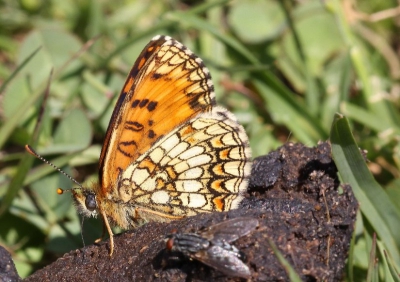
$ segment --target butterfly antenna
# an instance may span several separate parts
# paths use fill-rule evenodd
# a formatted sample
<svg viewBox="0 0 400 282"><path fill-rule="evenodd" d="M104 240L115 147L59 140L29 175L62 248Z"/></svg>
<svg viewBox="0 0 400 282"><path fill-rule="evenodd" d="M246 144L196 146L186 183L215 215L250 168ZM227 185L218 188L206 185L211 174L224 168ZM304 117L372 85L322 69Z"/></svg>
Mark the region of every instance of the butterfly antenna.
<svg viewBox="0 0 400 282"><path fill-rule="evenodd" d="M30 145L25 145L25 147L26 151L35 157L39 159L45 163L49 165L64 175L72 181L79 186L80 189L83 189L82 185L77 181L65 172L59 168L55 165L50 162L37 153ZM58 188L57 191L58 194L62 194L66 191L70 190L71 189L65 190Z"/></svg>

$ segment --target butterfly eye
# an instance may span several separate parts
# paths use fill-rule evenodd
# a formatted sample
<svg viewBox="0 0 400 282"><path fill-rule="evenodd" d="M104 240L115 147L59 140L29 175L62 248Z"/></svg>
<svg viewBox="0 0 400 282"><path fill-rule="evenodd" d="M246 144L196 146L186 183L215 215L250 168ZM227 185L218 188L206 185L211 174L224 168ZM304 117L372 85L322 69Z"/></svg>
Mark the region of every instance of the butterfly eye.
<svg viewBox="0 0 400 282"><path fill-rule="evenodd" d="M88 194L86 197L85 202L86 208L90 211L94 211L97 207L96 201L95 199L95 195L93 194Z"/></svg>

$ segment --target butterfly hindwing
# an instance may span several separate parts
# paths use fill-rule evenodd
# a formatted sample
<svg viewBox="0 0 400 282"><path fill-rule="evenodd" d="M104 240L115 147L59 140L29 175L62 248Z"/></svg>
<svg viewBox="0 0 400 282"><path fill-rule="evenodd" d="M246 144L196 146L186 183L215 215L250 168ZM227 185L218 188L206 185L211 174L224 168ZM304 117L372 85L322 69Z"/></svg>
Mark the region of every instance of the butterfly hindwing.
<svg viewBox="0 0 400 282"><path fill-rule="evenodd" d="M149 220L153 219L152 213L169 215L178 217L194 215L201 212L226 211L237 207L243 196L251 170L249 145L244 130L237 122L233 115L223 108L216 107L209 113L203 113L174 129L168 134L157 141L152 148L143 154L130 166L123 172L120 184L115 196L126 203L138 207L144 212L140 217Z"/></svg>

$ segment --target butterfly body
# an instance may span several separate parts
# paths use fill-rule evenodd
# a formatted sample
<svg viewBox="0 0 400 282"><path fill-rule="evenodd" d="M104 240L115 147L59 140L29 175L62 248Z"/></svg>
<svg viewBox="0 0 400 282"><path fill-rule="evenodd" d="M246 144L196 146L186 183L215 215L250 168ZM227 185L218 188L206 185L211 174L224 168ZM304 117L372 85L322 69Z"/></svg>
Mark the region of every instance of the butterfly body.
<svg viewBox="0 0 400 282"><path fill-rule="evenodd" d="M112 232L110 225L117 225L127 230L147 221L159 221L164 222L204 212L225 211L236 208L240 202L246 189L251 167L251 154L246 133L229 111L215 105L214 89L209 72L201 60L182 44L167 36L155 36L143 50L133 67L120 94L108 127L100 158L99 171L99 182L88 188L71 190L79 212L85 216L94 216L101 215L111 239L111 254L113 249Z"/></svg>
<svg viewBox="0 0 400 282"><path fill-rule="evenodd" d="M167 221L197 214L202 212L225 211L236 208L242 199L241 193L246 189L246 182L242 181L248 173L245 168L242 160L248 158L249 151L238 143L237 140L243 129L236 123L233 116L223 108L215 107L212 112L200 114L188 122L177 127L169 134L161 139L150 149L127 168L121 175L110 192L105 194L99 185L95 185L84 193L78 191L73 193L80 211L87 216L97 216L97 211L86 211L86 200L91 192L95 195L99 210L109 211L107 217L112 222L125 229L135 227L140 219L146 221Z"/></svg>

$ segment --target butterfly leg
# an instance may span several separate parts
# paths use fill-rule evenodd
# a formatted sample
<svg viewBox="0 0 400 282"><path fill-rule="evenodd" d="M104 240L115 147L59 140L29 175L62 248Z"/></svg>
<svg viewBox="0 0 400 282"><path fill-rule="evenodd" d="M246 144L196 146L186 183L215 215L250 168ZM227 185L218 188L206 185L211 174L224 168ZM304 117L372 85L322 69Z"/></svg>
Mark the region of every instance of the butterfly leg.
<svg viewBox="0 0 400 282"><path fill-rule="evenodd" d="M136 207L135 210L135 217L138 219L142 219L146 221L151 221L168 222L172 220L176 220L184 218L184 216L177 216L164 213L145 208L141 207Z"/></svg>
<svg viewBox="0 0 400 282"><path fill-rule="evenodd" d="M97 243L101 241L105 234L105 231L106 229L109 234L110 240L110 251L109 253L110 257L112 256L114 248L113 232L111 228L108 220L106 215L104 211L101 211L101 214L103 218L103 223L104 223L103 227L102 236L94 242L96 242Z"/></svg>
<svg viewBox="0 0 400 282"><path fill-rule="evenodd" d="M105 224L103 219L102 232L102 233L101 237L95 240L95 243L97 243L101 242L104 237L106 232L106 229Z"/></svg>

